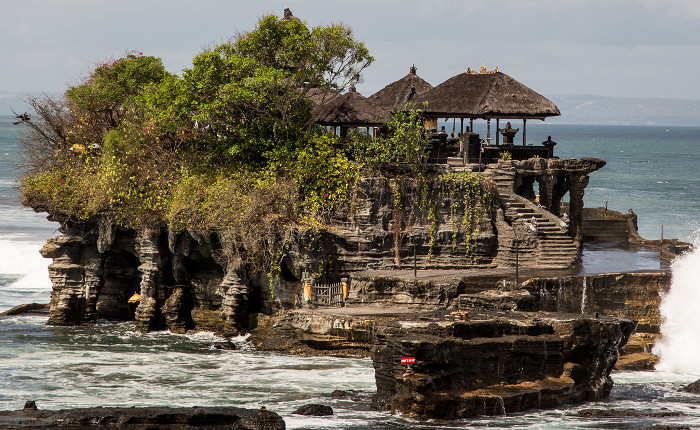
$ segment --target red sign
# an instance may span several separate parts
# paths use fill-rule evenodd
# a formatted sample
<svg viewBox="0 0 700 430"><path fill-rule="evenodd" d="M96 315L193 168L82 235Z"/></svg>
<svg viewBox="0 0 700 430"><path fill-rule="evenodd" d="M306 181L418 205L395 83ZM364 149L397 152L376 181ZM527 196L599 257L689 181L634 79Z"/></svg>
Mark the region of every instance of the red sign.
<svg viewBox="0 0 700 430"><path fill-rule="evenodd" d="M415 364L415 357L404 357L402 358L401 359L401 364Z"/></svg>

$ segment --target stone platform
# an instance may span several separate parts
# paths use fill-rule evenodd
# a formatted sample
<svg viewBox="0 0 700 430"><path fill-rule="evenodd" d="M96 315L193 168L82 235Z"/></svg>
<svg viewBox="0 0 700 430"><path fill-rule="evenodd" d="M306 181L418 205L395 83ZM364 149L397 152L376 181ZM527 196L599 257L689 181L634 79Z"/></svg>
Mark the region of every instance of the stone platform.
<svg viewBox="0 0 700 430"><path fill-rule="evenodd" d="M376 409L402 413L412 417L449 419L517 412L535 408L549 408L603 398L608 395L613 384L610 374L622 348L634 330L636 323L626 319L545 312L502 311L493 309L473 309L466 311L402 307L356 305L337 309L301 309L265 321L249 338L259 348L293 353L370 356L374 363L377 391L372 406ZM409 368L401 363L402 357L415 357L415 363Z"/></svg>

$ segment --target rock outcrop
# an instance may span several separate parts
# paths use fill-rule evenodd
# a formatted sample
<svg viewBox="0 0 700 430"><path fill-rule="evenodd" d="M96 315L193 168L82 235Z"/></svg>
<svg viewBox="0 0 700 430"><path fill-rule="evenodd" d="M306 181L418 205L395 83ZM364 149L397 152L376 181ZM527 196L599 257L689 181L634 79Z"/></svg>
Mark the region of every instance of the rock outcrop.
<svg viewBox="0 0 700 430"><path fill-rule="evenodd" d="M25 406L24 410L14 411L0 411L0 426L4 429L101 429L132 430L166 428L185 430L207 429L264 430L284 430L286 426L282 418L276 413L265 409L253 410L231 407L204 407L182 408L153 407L141 408L88 408L51 411L53 410L43 410Z"/></svg>
<svg viewBox="0 0 700 430"><path fill-rule="evenodd" d="M47 314L49 310L49 305L47 304L30 303L16 306L6 311L0 312L0 317L14 316L18 315L37 314Z"/></svg>
<svg viewBox="0 0 700 430"><path fill-rule="evenodd" d="M377 394L373 404L375 408L401 412L409 416L425 418L463 418L481 415L498 415L536 408L548 408L600 399L608 396L613 384L610 375L621 348L634 330L634 323L630 320L565 317L542 315L519 320L509 314L508 319L494 318L489 320L452 322L448 324L422 323L388 325L380 330L373 351L374 364L377 383ZM401 364L401 357L415 357L415 362L410 369Z"/></svg>
<svg viewBox="0 0 700 430"><path fill-rule="evenodd" d="M373 359L377 388L372 408L402 413L412 417L449 419L516 412L534 408L550 408L604 398L613 386L610 374L622 348L634 330L635 322L624 319L567 314L472 308L456 317L447 309L409 311L403 307L356 306L335 310L297 310L270 321L268 327L256 329L251 337L257 348L308 354L368 355ZM413 357L416 363L409 366L401 364L402 357Z"/></svg>
<svg viewBox="0 0 700 430"><path fill-rule="evenodd" d="M638 322L638 331L648 333L658 333L661 322L659 307L662 295L670 286L671 276L670 272L651 272L647 273L618 273L582 276L531 278L522 285L537 298L541 310L556 312L575 312L583 314L597 314L622 317L632 319Z"/></svg>

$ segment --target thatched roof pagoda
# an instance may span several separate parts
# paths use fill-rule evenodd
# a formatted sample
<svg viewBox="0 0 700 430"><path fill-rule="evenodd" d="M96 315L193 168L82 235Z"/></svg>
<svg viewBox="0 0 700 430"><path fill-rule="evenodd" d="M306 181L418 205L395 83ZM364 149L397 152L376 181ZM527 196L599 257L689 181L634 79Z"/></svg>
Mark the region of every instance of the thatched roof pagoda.
<svg viewBox="0 0 700 430"><path fill-rule="evenodd" d="M368 100L373 106L377 113L384 115L390 113L395 109L402 110L408 105L415 103L418 96L433 88L432 85L417 75L415 66L412 66L408 75L388 85L381 90L369 97Z"/></svg>
<svg viewBox="0 0 700 430"><path fill-rule="evenodd" d="M547 117L561 115L556 105L543 96L505 74L496 70L489 72L473 72L468 69L467 73L462 73L451 78L418 97L420 102L427 101L429 106L424 110L424 114L434 117L484 119L500 118L531 119L538 119L542 120Z"/></svg>
<svg viewBox="0 0 700 430"><path fill-rule="evenodd" d="M358 127L374 127L382 124L382 120L378 118L378 115L366 98L357 91L354 86L351 86L349 91L343 94L332 97L322 105L316 105L312 113L316 122L321 125L328 126L341 126L341 137L347 128Z"/></svg>

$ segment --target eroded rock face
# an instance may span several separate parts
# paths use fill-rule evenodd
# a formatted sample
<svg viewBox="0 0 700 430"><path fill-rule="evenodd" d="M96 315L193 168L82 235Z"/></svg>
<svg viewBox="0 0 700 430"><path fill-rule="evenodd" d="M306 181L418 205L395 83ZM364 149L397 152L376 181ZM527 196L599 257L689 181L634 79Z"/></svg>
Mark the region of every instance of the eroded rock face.
<svg viewBox="0 0 700 430"><path fill-rule="evenodd" d="M600 399L608 396L613 384L610 373L635 326L634 322L624 319L531 312L485 310L471 309L467 320L454 321L449 310L408 311L404 308L360 306L333 311L328 309L321 311L297 310L271 320L268 327L255 329L251 339L259 349L308 354L364 355L368 352L373 361L377 391L372 403L374 409L392 411L423 419L451 419L516 412L534 408L548 408ZM400 362L402 357L415 357L410 370Z"/></svg>
<svg viewBox="0 0 700 430"><path fill-rule="evenodd" d="M550 408L608 397L613 384L610 375L620 350L634 329L634 323L628 320L581 318L552 318L543 316L514 322L501 320L458 322L443 324L398 324L380 329L373 351L377 390L373 405L376 409L400 412L413 417L451 419L516 412L534 408ZM399 361L406 356L415 357L416 362L410 371Z"/></svg>
<svg viewBox="0 0 700 430"><path fill-rule="evenodd" d="M298 231L282 262L280 275L271 280L265 275L253 275L247 267L229 267L222 255L227 239L211 232L174 231L165 227L144 228L138 231L117 226L106 218L78 222L54 213L50 218L61 223L62 236L50 239L42 250L43 255L54 260L49 269L53 289L49 323L59 325L89 324L100 318L115 320L135 320L139 331L168 329L180 333L191 329L233 334L255 327L257 315L297 306L303 274L324 274L322 282L338 282L340 278L359 274L357 288L367 290L374 300L405 304L445 304L460 293L461 286L435 282L426 289L424 285L362 279L360 274L370 269L388 271L404 268L455 270L493 268L498 261L510 266L509 260L498 255L512 252L513 247L502 242L513 242L513 233L499 208L478 220L465 215L463 201L468 188L455 185L454 189L435 191L430 211L420 202L423 189L418 182L408 179L363 178L358 184L359 203L350 213L338 213L327 230ZM541 225L538 240L520 241L521 267L539 264L537 259L524 259L525 254L538 255L545 244L546 229ZM474 222L475 234L469 236L464 228ZM141 300L134 305L127 302L137 292Z"/></svg>
<svg viewBox="0 0 700 430"><path fill-rule="evenodd" d="M524 287L537 299L539 309L546 311L609 315L633 319L638 322L638 331L658 334L661 322L659 307L662 295L670 286L671 276L670 272L652 272L650 273L618 273L582 276L535 278L530 279L524 283Z"/></svg>
<svg viewBox="0 0 700 430"><path fill-rule="evenodd" d="M56 325L92 324L99 318L115 320L135 320L137 329L144 332L165 329L180 333L193 329L214 331L224 334L233 334L255 327L255 315L295 307L300 292L302 274L326 273L324 281L335 281L354 272L374 267L392 269L413 263L414 249L419 267L490 267L497 250L495 228L488 216L479 223L479 234L472 237L467 248L464 230L464 214L450 206L448 194L439 194L435 221L428 220L417 202L418 185L409 179L399 185L387 179L367 178L360 183L361 202L354 213L339 214L329 230L299 232L283 261L281 275L271 281L267 276L251 276L246 268L229 268L225 259L221 257L225 239L211 232L176 231L159 227L135 230L118 227L107 219L79 222L54 213L49 218L60 223L62 236L50 239L42 250L42 255L54 260L49 269L53 289L49 323ZM395 211L396 191L399 187L407 206ZM405 230L409 218L414 225L410 232L396 236L396 224ZM141 300L134 304L127 303L136 292ZM452 197L458 199L463 197L458 190Z"/></svg>

